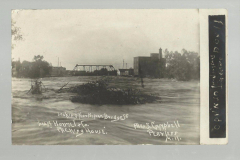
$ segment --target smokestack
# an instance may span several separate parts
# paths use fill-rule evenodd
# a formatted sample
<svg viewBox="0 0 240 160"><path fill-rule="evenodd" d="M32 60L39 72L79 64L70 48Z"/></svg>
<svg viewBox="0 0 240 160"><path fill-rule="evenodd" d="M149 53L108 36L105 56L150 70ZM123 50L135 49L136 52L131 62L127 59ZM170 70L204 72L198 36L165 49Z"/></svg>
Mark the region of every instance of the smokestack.
<svg viewBox="0 0 240 160"><path fill-rule="evenodd" d="M127 68L127 62L126 64L126 70Z"/></svg>
<svg viewBox="0 0 240 160"><path fill-rule="evenodd" d="M58 67L59 65L59 56L58 58Z"/></svg>
<svg viewBox="0 0 240 160"><path fill-rule="evenodd" d="M123 60L123 70L124 68L124 58Z"/></svg>
<svg viewBox="0 0 240 160"><path fill-rule="evenodd" d="M160 47L159 52L159 58L162 59L162 49Z"/></svg>

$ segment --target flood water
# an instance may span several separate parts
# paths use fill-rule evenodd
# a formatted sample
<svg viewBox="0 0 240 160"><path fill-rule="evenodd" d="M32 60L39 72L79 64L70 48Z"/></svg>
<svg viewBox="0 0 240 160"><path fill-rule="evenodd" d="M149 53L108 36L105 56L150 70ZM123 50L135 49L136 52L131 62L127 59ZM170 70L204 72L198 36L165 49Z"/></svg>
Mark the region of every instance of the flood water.
<svg viewBox="0 0 240 160"><path fill-rule="evenodd" d="M12 143L19 145L25 144L36 145L58 145L77 145L106 144L115 145L122 144L126 145L133 144L159 144L163 145L174 144L199 144L200 133L200 94L199 81L193 81L183 82L166 79L154 79L144 78L144 88L142 88L140 79L132 77L113 77L110 86L121 88L130 88L138 89L145 93L158 95L162 99L153 103L132 105L91 105L71 102L69 98L75 94L71 93L56 93L57 90L66 83L69 82L68 87L85 83L89 81L98 79L101 77L52 77L41 79L46 89L41 95L33 95L27 93L30 88L31 83L31 79L15 78L12 79ZM95 134L85 133L77 137L73 133L62 132L56 129L56 127L42 126L38 122L50 122L54 121L60 123L73 123L74 117L69 118L58 115L61 113L68 113L82 115L99 115L120 116L124 114L128 114L128 118L124 120L120 120L112 122L111 119L82 117L81 119L75 119L77 123L83 121L90 129L97 130L104 130L104 134ZM167 131L176 131L181 140L168 140L163 136L154 136L149 134L145 128L134 128L134 124L141 124L152 123L156 124L173 123L174 121L179 123L179 127L171 128Z"/></svg>

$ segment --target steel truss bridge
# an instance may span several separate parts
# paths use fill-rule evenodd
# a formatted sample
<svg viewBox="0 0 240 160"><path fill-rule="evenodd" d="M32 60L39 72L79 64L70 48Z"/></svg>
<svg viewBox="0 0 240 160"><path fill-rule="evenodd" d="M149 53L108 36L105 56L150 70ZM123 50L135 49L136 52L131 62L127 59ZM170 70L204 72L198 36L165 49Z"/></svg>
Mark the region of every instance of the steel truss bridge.
<svg viewBox="0 0 240 160"><path fill-rule="evenodd" d="M108 70L109 71L115 71L115 67L114 69L113 65L82 65L76 64L76 65L73 70L74 71L80 71L93 72L95 70L101 70L103 68Z"/></svg>

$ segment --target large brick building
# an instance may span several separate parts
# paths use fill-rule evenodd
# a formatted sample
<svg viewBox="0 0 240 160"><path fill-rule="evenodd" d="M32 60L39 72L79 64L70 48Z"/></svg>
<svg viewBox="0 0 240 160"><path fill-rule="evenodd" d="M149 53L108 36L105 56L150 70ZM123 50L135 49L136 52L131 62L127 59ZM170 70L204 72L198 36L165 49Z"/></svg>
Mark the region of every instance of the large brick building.
<svg viewBox="0 0 240 160"><path fill-rule="evenodd" d="M134 57L134 76L151 77L155 77L160 78L164 77L165 70L166 64L166 60L163 56L162 54L162 50L160 47L159 52L160 53L152 53L151 52L150 57L145 57L141 56L137 57Z"/></svg>

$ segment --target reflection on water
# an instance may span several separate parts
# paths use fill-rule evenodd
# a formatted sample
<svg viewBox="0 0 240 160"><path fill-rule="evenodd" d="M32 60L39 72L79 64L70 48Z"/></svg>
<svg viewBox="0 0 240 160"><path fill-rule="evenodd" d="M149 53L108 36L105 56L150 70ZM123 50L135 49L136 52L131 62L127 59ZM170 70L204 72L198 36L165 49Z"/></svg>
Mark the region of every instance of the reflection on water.
<svg viewBox="0 0 240 160"><path fill-rule="evenodd" d="M165 79L144 79L145 88L141 88L140 80L136 78L113 77L113 83L109 84L123 88L131 87L140 89L141 91L153 94L157 94L161 97L161 101L149 104L129 105L93 105L73 103L68 99L75 94L63 93L55 93L56 90L69 81L68 87L88 82L90 80L95 80L100 77L53 77L49 78L43 78L42 80L47 90L41 95L37 95L27 94L31 83L31 79L22 79L12 78L12 140L13 144L64 144L70 145L111 144L199 144L200 102L199 81L181 82ZM120 116L127 113L130 116L125 120L112 122L101 118L83 118L83 121L89 125L91 129L102 129L103 127L107 134L84 134L78 137L74 136L73 134L61 133L55 128L42 127L38 125L38 121L49 121L56 120L59 122L72 122L72 119L58 116L58 113L63 113L65 112L69 113L94 114L99 115L103 114ZM135 123L144 124L153 122L156 124L171 122L178 121L181 127L176 130L182 141L166 141L165 137L150 136L146 130L133 128Z"/></svg>

